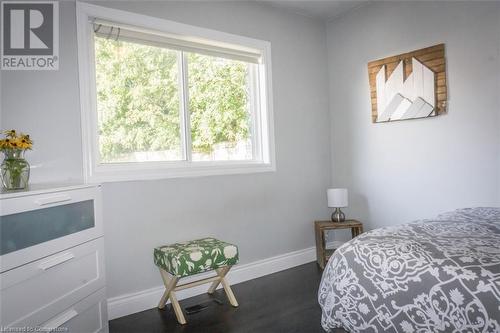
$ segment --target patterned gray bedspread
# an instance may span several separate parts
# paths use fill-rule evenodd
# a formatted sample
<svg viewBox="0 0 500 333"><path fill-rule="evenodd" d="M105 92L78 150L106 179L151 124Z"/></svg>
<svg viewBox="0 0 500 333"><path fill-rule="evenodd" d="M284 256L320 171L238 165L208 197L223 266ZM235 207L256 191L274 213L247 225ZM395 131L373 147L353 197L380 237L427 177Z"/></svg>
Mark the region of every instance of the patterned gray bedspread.
<svg viewBox="0 0 500 333"><path fill-rule="evenodd" d="M327 331L339 326L350 332L402 332L406 333L431 332L500 332L500 208L468 208L444 214L432 220L424 220L394 227L381 228L363 234L341 246L330 259L324 271L318 294L319 302L322 309L322 326Z"/></svg>

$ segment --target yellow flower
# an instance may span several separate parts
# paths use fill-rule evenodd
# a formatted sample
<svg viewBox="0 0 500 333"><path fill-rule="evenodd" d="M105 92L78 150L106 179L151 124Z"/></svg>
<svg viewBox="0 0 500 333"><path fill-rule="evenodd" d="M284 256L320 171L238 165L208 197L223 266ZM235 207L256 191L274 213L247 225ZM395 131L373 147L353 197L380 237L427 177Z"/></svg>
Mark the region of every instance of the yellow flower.
<svg viewBox="0 0 500 333"><path fill-rule="evenodd" d="M30 150L32 146L32 144L27 142L26 140L22 139L21 140L21 141L19 145L22 149L26 150Z"/></svg>
<svg viewBox="0 0 500 333"><path fill-rule="evenodd" d="M12 149L12 144L11 146L12 140L12 139L7 138L2 140L2 148L8 149Z"/></svg>
<svg viewBox="0 0 500 333"><path fill-rule="evenodd" d="M17 137L19 138L16 138L15 143L16 141L17 147L19 147L21 149L26 149L25 146L26 146L26 142L25 141L23 142L21 138Z"/></svg>
<svg viewBox="0 0 500 333"><path fill-rule="evenodd" d="M16 131L12 129L13 130L8 130L4 132L6 136L6 137L11 138L15 138L16 136Z"/></svg>
<svg viewBox="0 0 500 333"><path fill-rule="evenodd" d="M31 140L29 135L21 133L20 137L28 142L28 143L32 144L32 140Z"/></svg>
<svg viewBox="0 0 500 333"><path fill-rule="evenodd" d="M21 133L20 137L20 143L24 150L25 149L31 149L33 143L29 136Z"/></svg>
<svg viewBox="0 0 500 333"><path fill-rule="evenodd" d="M12 139L11 138L9 142L12 149L22 149L21 147L21 143L19 139L19 138L16 137Z"/></svg>

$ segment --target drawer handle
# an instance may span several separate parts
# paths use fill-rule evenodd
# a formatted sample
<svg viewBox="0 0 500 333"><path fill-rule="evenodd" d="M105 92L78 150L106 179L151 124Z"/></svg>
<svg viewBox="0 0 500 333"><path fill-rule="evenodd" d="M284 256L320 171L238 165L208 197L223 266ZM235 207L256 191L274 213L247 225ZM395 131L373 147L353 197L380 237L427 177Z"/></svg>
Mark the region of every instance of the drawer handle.
<svg viewBox="0 0 500 333"><path fill-rule="evenodd" d="M41 206L51 204L63 202L72 200L71 199L71 197L67 195L58 195L60 196L55 196L51 197L43 198L35 200L35 203Z"/></svg>
<svg viewBox="0 0 500 333"><path fill-rule="evenodd" d="M70 260L74 258L75 256L71 253L69 252L54 258L52 258L44 262L40 263L39 268L43 270L46 270Z"/></svg>
<svg viewBox="0 0 500 333"><path fill-rule="evenodd" d="M78 313L75 309L70 309L70 310L53 319L48 321L48 322L43 325L43 328L51 330L53 330L61 326L79 314Z"/></svg>

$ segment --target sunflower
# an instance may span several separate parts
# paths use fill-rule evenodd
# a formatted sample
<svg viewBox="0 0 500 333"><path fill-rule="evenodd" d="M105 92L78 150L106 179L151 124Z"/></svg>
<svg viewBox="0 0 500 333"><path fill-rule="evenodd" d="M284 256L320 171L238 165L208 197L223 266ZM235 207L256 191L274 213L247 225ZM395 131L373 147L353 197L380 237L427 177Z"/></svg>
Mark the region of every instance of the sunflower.
<svg viewBox="0 0 500 333"><path fill-rule="evenodd" d="M17 138L16 136L15 142L16 142L18 147L25 150L33 148L32 147L32 141L28 135L21 133Z"/></svg>
<svg viewBox="0 0 500 333"><path fill-rule="evenodd" d="M0 139L0 149L6 149L10 147L9 143L9 139Z"/></svg>

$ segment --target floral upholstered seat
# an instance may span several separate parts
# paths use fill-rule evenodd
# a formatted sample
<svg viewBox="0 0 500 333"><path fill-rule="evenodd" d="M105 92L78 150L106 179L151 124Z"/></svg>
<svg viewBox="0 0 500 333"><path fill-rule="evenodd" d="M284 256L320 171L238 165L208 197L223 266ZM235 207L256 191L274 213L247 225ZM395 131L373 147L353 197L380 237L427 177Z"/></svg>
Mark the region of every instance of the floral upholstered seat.
<svg viewBox="0 0 500 333"><path fill-rule="evenodd" d="M237 246L232 244L221 241L214 238L204 238L196 240L157 247L154 250L154 263L158 266L174 276L180 277L184 277L210 270L216 269L221 267L234 265L238 262L239 258L238 250Z"/></svg>
<svg viewBox="0 0 500 333"><path fill-rule="evenodd" d="M233 265L237 263L239 259L238 246L221 241L214 238L204 238L201 239L157 247L154 250L154 262L158 267L165 286L165 290L158 304L158 309L164 309L167 301L170 300L178 322L183 325L187 323L175 293L176 291L196 286L207 283L212 283L208 290L208 294L213 294L219 285L222 285L230 303L233 307L238 307L238 303L230 286L225 277ZM180 285L177 285L181 278L189 276L209 270L215 270L216 276L208 277Z"/></svg>

